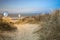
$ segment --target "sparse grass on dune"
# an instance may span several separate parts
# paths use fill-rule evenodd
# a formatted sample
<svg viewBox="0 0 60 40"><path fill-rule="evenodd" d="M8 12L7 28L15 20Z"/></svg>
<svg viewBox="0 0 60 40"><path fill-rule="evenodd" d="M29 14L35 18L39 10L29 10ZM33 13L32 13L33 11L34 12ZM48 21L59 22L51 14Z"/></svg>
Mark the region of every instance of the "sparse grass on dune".
<svg viewBox="0 0 60 40"><path fill-rule="evenodd" d="M16 23L19 24L23 24L27 23L32 24L39 24L40 21L48 21L44 19L46 19L50 17L50 15L48 14L44 14L46 15L40 15L32 16L28 16L18 20Z"/></svg>
<svg viewBox="0 0 60 40"><path fill-rule="evenodd" d="M10 23L10 21L6 18L4 19L3 18L0 19L0 31L13 31L13 30L18 29L14 26L14 24ZM6 20L5 20L6 19Z"/></svg>
<svg viewBox="0 0 60 40"><path fill-rule="evenodd" d="M33 33L37 35L38 36L37 40L60 40L60 10L56 10L54 11L50 14L46 14L34 16L27 17L20 19L14 23L19 24L27 24L25 23L35 24L39 24L39 28L38 26ZM14 25L15 24L10 23L11 21L11 19L10 18L6 19L8 18L4 19L2 19L2 16L0 19L0 31L11 31L17 29ZM8 22L8 20L9 20L9 21ZM24 26L25 26L26 25L24 25ZM30 25L29 24L29 26L30 26ZM3 34L3 36L4 36L4 35Z"/></svg>
<svg viewBox="0 0 60 40"><path fill-rule="evenodd" d="M42 18L46 20L41 22L43 23L40 23L40 26L36 29L39 29L34 32L35 34L36 32L39 37L37 40L60 40L60 10L58 10L54 11L51 15L50 13L50 17L47 16L45 17L49 17L47 19L44 17Z"/></svg>
<svg viewBox="0 0 60 40"><path fill-rule="evenodd" d="M12 21L10 17L2 17L3 21L7 22L11 22Z"/></svg>
<svg viewBox="0 0 60 40"><path fill-rule="evenodd" d="M30 17L26 17L24 18L19 20L15 23L21 24L30 23L32 24L37 23L35 19L36 18Z"/></svg>

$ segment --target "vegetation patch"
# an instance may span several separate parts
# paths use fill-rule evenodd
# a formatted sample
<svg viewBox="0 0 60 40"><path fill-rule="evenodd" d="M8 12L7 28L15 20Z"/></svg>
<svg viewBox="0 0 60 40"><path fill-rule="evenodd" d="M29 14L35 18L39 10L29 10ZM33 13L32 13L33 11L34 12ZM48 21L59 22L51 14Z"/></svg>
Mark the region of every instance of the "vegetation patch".
<svg viewBox="0 0 60 40"><path fill-rule="evenodd" d="M12 31L17 29L14 25L15 25L9 22L8 22L9 20L7 20L7 17L6 20L3 19L2 18L0 19L0 31ZM7 21L6 20L7 20Z"/></svg>
<svg viewBox="0 0 60 40"><path fill-rule="evenodd" d="M54 11L49 17L47 16L42 18L46 20L41 22L43 23L40 23L39 27L37 29L39 30L35 30L34 34L38 34L37 35L39 38L36 40L60 40L60 20L59 22L60 18L60 10L58 10ZM47 17L49 18L46 18Z"/></svg>

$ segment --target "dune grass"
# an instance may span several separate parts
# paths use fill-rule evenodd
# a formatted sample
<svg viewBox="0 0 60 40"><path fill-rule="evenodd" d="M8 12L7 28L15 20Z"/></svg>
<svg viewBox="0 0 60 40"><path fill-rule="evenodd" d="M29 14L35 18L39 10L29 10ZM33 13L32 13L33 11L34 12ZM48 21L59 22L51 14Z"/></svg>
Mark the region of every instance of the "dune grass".
<svg viewBox="0 0 60 40"><path fill-rule="evenodd" d="M49 18L42 17L44 18L43 19L46 21L42 21L42 24L41 22L38 28L37 29L39 30L35 30L34 34L35 32L37 34L39 38L36 40L60 40L60 10L55 10L57 11L53 11L53 13L51 13L49 17L47 16L45 16Z"/></svg>
<svg viewBox="0 0 60 40"><path fill-rule="evenodd" d="M10 22L7 18L3 19L1 16L0 23L0 31L9 31L17 29L14 25L15 24L10 23ZM5 21L5 19L6 19L6 20ZM9 22L8 23L8 21L9 21Z"/></svg>

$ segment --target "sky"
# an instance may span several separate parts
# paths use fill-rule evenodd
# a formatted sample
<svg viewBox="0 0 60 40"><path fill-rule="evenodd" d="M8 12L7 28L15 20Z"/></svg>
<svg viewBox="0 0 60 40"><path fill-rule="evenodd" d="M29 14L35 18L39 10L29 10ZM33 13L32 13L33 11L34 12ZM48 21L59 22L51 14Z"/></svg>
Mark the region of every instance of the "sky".
<svg viewBox="0 0 60 40"><path fill-rule="evenodd" d="M0 12L8 11L10 13L33 13L37 12L40 13L38 12L48 10L55 9L59 9L60 7L60 0L0 0Z"/></svg>

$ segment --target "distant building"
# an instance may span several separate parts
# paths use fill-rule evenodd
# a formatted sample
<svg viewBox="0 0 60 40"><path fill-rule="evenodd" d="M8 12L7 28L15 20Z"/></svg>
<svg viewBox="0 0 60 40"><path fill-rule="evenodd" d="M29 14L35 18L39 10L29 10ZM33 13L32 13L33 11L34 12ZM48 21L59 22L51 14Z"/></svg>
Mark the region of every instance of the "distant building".
<svg viewBox="0 0 60 40"><path fill-rule="evenodd" d="M19 19L21 16L19 13L18 15Z"/></svg>
<svg viewBox="0 0 60 40"><path fill-rule="evenodd" d="M2 13L0 13L0 18L3 17L10 17L15 20L18 19L24 18L24 15L16 13L9 13L5 11Z"/></svg>
<svg viewBox="0 0 60 40"><path fill-rule="evenodd" d="M3 15L5 17L9 16L8 15L8 12L4 12Z"/></svg>

